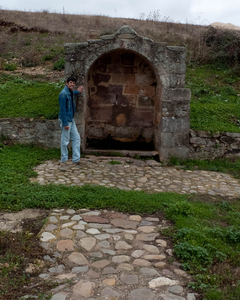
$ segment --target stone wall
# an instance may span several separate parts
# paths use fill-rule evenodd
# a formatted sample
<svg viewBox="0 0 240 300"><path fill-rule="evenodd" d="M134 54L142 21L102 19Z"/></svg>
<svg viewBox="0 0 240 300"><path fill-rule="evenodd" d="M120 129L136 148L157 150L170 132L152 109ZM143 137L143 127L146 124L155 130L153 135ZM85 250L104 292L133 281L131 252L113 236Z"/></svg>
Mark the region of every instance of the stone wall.
<svg viewBox="0 0 240 300"><path fill-rule="evenodd" d="M218 133L212 133L205 131L198 131L190 130L190 158L199 159L213 159L217 157L231 158L236 157L240 157L240 133L232 133L228 132Z"/></svg>
<svg viewBox="0 0 240 300"><path fill-rule="evenodd" d="M60 128L59 124L57 120L44 120L34 119L18 118L12 119L0 119L0 138L5 138L15 143L28 144L34 144L45 147L52 148L60 148Z"/></svg>
<svg viewBox="0 0 240 300"><path fill-rule="evenodd" d="M52 148L60 148L60 128L57 120L46 120L17 118L15 119L0 119L0 138L3 137L15 143L28 144L34 144L45 147ZM228 132L222 133L216 133L212 134L206 131L198 131L190 130L190 147L189 158L198 159L213 159L217 157L224 157L229 158L236 157L240 157L240 133L232 133ZM168 140L166 138L165 144L178 142L176 141L172 141L171 135Z"/></svg>

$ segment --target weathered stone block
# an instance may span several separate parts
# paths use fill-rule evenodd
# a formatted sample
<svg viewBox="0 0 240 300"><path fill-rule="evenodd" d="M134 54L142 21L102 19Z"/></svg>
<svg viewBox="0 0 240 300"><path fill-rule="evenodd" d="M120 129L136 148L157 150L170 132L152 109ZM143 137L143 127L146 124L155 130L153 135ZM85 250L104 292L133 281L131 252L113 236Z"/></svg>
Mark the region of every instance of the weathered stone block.
<svg viewBox="0 0 240 300"><path fill-rule="evenodd" d="M112 83L119 84L134 84L135 82L135 76L132 74L126 74L122 73L124 74L112 74Z"/></svg>
<svg viewBox="0 0 240 300"><path fill-rule="evenodd" d="M153 112L151 111L146 111L136 110L131 114L129 122L129 126L140 126L144 127L144 126L148 127L149 126L153 126Z"/></svg>
<svg viewBox="0 0 240 300"><path fill-rule="evenodd" d="M173 135L175 134L169 133L162 133L161 136L161 147L166 148L174 148L175 146L175 142L173 138Z"/></svg>
<svg viewBox="0 0 240 300"><path fill-rule="evenodd" d="M108 106L104 107L100 107L96 110L91 110L90 113L90 119L93 121L105 121L110 122L112 119L112 108L111 106Z"/></svg>
<svg viewBox="0 0 240 300"><path fill-rule="evenodd" d="M154 77L149 74L137 74L135 75L136 83L136 84L147 85L155 85L153 84L157 85L155 77Z"/></svg>
<svg viewBox="0 0 240 300"><path fill-rule="evenodd" d="M146 96L139 96L138 102L138 106L141 107L141 106L144 107L154 107L154 99L150 97Z"/></svg>
<svg viewBox="0 0 240 300"><path fill-rule="evenodd" d="M111 75L107 74L96 73L98 74L94 74L92 77L94 84L97 85L102 82L106 83L109 82L110 78L111 80Z"/></svg>
<svg viewBox="0 0 240 300"><path fill-rule="evenodd" d="M125 86L124 85L124 89L123 94L128 95L126 94L131 94L138 95L140 90L141 89L137 86L135 85L131 85L129 84Z"/></svg>
<svg viewBox="0 0 240 300"><path fill-rule="evenodd" d="M184 88L185 86L185 75L173 74L171 74L170 77L170 86L168 87L173 88Z"/></svg>
<svg viewBox="0 0 240 300"><path fill-rule="evenodd" d="M165 161L171 157L178 157L184 159L188 158L189 156L189 148L187 147L183 147L169 148L165 148L161 147L158 149L159 155L159 157L161 161Z"/></svg>
<svg viewBox="0 0 240 300"><path fill-rule="evenodd" d="M171 87L168 91L167 100L174 101L190 101L191 97L191 91L190 89L182 88L171 89Z"/></svg>
<svg viewBox="0 0 240 300"><path fill-rule="evenodd" d="M186 132L189 133L190 126L190 122L189 118L185 117L186 118L179 118L171 117L173 118L162 117L162 119L161 126L163 134L165 132L172 133L174 132L179 133L183 132L182 133Z"/></svg>

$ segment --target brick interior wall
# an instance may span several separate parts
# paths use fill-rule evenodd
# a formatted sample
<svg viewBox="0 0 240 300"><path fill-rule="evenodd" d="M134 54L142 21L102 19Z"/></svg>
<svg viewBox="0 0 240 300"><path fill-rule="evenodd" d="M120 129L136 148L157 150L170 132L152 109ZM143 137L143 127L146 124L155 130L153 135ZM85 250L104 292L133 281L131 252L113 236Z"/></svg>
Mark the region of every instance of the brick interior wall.
<svg viewBox="0 0 240 300"><path fill-rule="evenodd" d="M86 126L87 147L115 149L139 150L154 150L154 136L155 116L156 94L156 80L152 70L148 63L136 53L118 50L110 53L98 59L91 69L88 79L88 96Z"/></svg>

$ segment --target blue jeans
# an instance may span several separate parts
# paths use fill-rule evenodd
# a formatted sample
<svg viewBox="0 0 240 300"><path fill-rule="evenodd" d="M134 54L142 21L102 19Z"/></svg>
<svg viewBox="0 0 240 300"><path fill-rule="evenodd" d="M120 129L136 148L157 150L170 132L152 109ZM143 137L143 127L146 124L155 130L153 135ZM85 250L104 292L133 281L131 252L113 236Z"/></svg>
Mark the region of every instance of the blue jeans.
<svg viewBox="0 0 240 300"><path fill-rule="evenodd" d="M67 147L71 139L72 143L72 162L75 163L79 161L80 161L80 145L81 141L80 136L77 129L74 119L73 118L72 122L68 122L69 130L67 130L63 127L61 119L59 119L59 121L61 129L61 162L64 162L68 160L68 149Z"/></svg>

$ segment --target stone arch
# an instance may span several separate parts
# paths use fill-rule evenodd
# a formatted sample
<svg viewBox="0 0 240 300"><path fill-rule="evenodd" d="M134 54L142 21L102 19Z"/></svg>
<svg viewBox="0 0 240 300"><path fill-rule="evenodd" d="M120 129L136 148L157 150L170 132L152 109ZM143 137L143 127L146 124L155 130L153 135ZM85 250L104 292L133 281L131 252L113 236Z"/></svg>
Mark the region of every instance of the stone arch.
<svg viewBox="0 0 240 300"><path fill-rule="evenodd" d="M156 150L161 160L166 160L169 156L188 157L189 152L190 106L191 91L185 88L185 77L186 67L185 63L186 49L182 47L169 46L165 43L155 43L151 39L138 36L136 32L128 26L123 26L114 34L102 37L98 40L91 40L84 43L65 45L65 74L77 76L77 85L84 84L85 93L80 96L77 102L77 113L75 118L82 140L82 149L88 153L89 141L94 143L94 139L107 139L110 133L112 140L124 143L142 141L153 145L152 149ZM136 76L125 76L125 72L119 73L123 78L120 79L115 70L109 73L108 69L96 72L98 63L116 54L120 56L121 60L125 60L129 65L124 67L134 68L131 61L131 56L144 61L156 78L155 96L142 98L137 90ZM144 117L138 116L136 126L131 126L133 110L134 105L136 114L140 112L138 104L142 107ZM135 90L131 97L137 96L136 104L131 105L130 97L131 93L127 94L126 90L131 88ZM106 116L101 120L101 110L98 115L94 115L97 111L92 108L98 106ZM135 84L127 82L132 78L135 80ZM137 126L143 119L147 123ZM145 118L148 112L150 116L150 121ZM142 128L147 128L144 133L140 133ZM140 142L139 148L144 149ZM107 111L106 106L112 107ZM153 87L149 83L149 90ZM107 119L111 114L111 121ZM129 106L127 110L123 105ZM127 132L127 127L132 133ZM92 136L92 142L88 138ZM117 107L116 102L121 104ZM110 92L111 88L115 89Z"/></svg>
<svg viewBox="0 0 240 300"><path fill-rule="evenodd" d="M131 50L121 49L116 49L101 56L93 63L88 73L88 83L87 81L88 90L86 110L86 148L122 150L142 150L155 151L155 144L154 134L157 121L156 114L156 110L159 110L158 103L158 94L156 73L150 65L146 58Z"/></svg>

